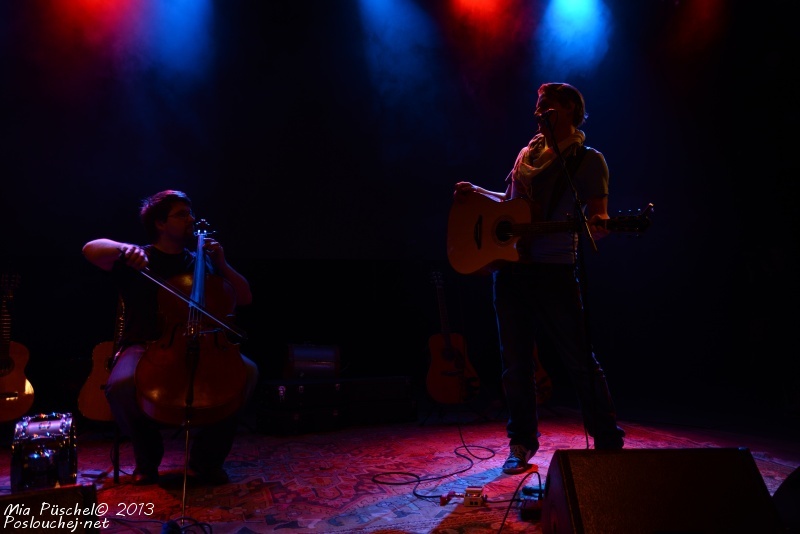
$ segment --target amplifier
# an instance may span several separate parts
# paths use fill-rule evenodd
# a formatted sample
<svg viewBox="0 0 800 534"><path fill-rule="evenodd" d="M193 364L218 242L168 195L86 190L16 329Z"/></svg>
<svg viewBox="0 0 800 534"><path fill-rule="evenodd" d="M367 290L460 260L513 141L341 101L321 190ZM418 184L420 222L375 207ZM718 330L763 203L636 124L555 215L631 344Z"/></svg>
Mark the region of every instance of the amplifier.
<svg viewBox="0 0 800 534"><path fill-rule="evenodd" d="M289 344L287 348L287 355L283 372L283 379L295 379L318 378L338 377L340 370L340 349L336 346L331 346L308 344Z"/></svg>
<svg viewBox="0 0 800 534"><path fill-rule="evenodd" d="M270 434L296 434L336 429L346 425L359 425L382 424L413 421L418 418L417 407L412 380L406 376L390 376L386 377L339 378L269 379L261 381L257 390L258 424L260 431Z"/></svg>
<svg viewBox="0 0 800 534"><path fill-rule="evenodd" d="M24 417L16 424L12 448L10 478L12 492L29 489L71 485L77 483L77 458L75 429L71 413L51 413Z"/></svg>
<svg viewBox="0 0 800 534"><path fill-rule="evenodd" d="M258 415L258 426L261 431L268 434L299 434L311 432L330 430L340 427L342 420L342 385L337 379L310 378L308 379L293 379L265 380L260 383L257 391Z"/></svg>

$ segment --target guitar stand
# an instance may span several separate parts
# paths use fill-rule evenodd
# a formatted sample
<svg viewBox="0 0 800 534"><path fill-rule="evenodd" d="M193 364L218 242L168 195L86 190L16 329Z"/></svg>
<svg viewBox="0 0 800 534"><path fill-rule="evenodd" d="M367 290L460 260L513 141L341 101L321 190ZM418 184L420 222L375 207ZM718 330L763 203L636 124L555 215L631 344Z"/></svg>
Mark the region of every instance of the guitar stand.
<svg viewBox="0 0 800 534"><path fill-rule="evenodd" d="M461 412L465 411L469 412L486 422L492 421L492 419L486 415L478 411L467 402L463 402L465 403L451 404L434 403L426 416L419 424L419 426L424 426L427 421L433 413L434 411L438 411L439 420L442 420L447 408L452 408L451 412ZM461 408L461 410L454 410L457 408Z"/></svg>

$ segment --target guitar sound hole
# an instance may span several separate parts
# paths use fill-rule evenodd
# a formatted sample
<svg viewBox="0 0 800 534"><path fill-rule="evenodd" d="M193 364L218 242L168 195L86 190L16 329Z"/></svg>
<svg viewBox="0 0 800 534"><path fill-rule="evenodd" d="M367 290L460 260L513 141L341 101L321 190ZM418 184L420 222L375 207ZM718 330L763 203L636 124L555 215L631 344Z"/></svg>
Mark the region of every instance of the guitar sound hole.
<svg viewBox="0 0 800 534"><path fill-rule="evenodd" d="M443 349L442 354L443 358L448 361L452 361L457 369L462 369L464 366L464 362L465 358L458 349L453 348L449 349Z"/></svg>
<svg viewBox="0 0 800 534"><path fill-rule="evenodd" d="M502 221L497 224L495 230L495 234L498 241L503 242L508 241L511 237L511 231L512 227L510 221Z"/></svg>

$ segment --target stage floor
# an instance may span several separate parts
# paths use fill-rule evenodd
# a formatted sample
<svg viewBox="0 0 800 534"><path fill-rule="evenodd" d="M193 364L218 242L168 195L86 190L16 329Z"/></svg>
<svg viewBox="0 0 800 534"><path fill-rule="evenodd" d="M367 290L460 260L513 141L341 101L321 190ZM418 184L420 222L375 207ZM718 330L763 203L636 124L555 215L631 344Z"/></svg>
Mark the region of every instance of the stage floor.
<svg viewBox="0 0 800 534"><path fill-rule="evenodd" d="M242 418L233 450L225 466L230 475L230 483L216 487L187 485L184 509L183 472L185 433L178 429L163 430L167 452L162 465L161 485L140 487L129 484L134 465L130 444L122 441L119 483L113 482L113 426L84 420L75 440L78 484L95 485L97 502L108 505L101 517L109 520L102 532L160 532L170 518L190 532L240 533L267 532L351 532L471 534L506 532L543 532L536 508L538 498L523 495L543 485L556 451L583 450L589 444L577 412L569 407L549 407L541 409L541 448L532 460L538 469L517 476L504 475L500 469L507 454L504 413L446 407L440 410L421 410L418 420L380 425L361 425L293 435L266 433L252 413ZM711 420L684 422L654 412L651 420L621 419L620 424L626 432L625 451L643 449L654 451L657 465L658 451L680 449L690 456L695 449L745 448L756 464L760 480L707 480L699 473L680 488L666 488L666 492L702 487L707 495L737 484L764 484L771 497L800 464L800 442L790 429L727 429ZM10 490L11 449L6 446L0 453L0 485L6 498L13 496ZM659 477L665 466L653 465L653 480ZM733 503L745 510L751 503Z"/></svg>

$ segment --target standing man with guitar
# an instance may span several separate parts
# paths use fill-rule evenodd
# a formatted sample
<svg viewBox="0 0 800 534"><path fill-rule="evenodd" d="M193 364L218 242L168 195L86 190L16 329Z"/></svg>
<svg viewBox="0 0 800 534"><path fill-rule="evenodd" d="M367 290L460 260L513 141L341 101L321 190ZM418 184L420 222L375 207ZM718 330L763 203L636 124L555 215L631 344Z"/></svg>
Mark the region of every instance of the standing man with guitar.
<svg viewBox="0 0 800 534"><path fill-rule="evenodd" d="M579 128L587 117L583 95L574 87L565 83L545 83L539 87L535 115L539 128L532 140L519 152L503 192L490 191L469 182L457 182L453 202L464 202L468 195L479 194L499 202L520 198L528 199L532 221L565 221L586 218L585 224L576 224L574 231L562 231L520 239L516 246L520 261L503 262L493 272L494 301L502 359L502 382L509 412L507 424L510 451L502 470L508 474L518 474L530 469L529 460L539 448L534 349L539 336L547 337L567 368L577 393L586 430L594 439L595 449L622 449L624 431L617 426L615 410L604 373L593 352L583 307L578 269L579 238L593 241L609 235L604 222L610 218L607 212L609 171L604 157L599 151L584 145L585 135Z"/></svg>

